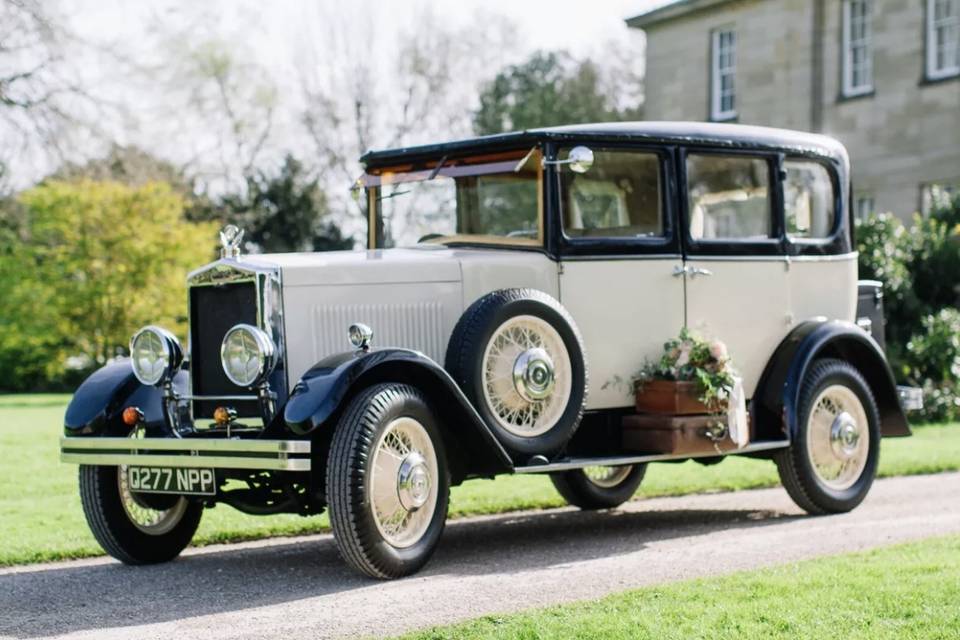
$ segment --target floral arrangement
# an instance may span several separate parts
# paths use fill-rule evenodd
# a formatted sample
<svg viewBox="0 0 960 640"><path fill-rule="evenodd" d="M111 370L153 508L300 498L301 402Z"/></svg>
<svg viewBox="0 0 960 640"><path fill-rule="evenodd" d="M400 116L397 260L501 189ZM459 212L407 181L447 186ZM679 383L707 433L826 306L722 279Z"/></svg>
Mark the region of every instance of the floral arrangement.
<svg viewBox="0 0 960 640"><path fill-rule="evenodd" d="M664 352L658 361L646 364L634 377L635 388L640 391L645 383L652 380L691 381L696 383L699 393L699 399L711 413L721 413L726 411L729 398L735 384L736 373L733 367L724 343L717 340L708 341L685 327L677 337L664 343Z"/></svg>

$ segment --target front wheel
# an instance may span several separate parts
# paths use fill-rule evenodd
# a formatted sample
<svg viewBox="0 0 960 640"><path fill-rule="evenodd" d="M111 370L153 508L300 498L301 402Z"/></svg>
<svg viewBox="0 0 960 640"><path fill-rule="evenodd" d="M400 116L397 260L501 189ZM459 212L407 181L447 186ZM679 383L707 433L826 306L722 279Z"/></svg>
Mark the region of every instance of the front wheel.
<svg viewBox="0 0 960 640"><path fill-rule="evenodd" d="M326 473L327 498L334 537L342 557L358 571L375 578L396 578L414 573L429 561L445 525L450 483L445 452L438 425L422 394L411 386L400 384L380 384L364 391L350 403L333 438Z"/></svg>
<svg viewBox="0 0 960 640"><path fill-rule="evenodd" d="M550 478L555 488L568 503L585 510L612 508L616 507L632 498L642 481L646 470L646 464L621 466L597 466L551 474Z"/></svg>
<svg viewBox="0 0 960 640"><path fill-rule="evenodd" d="M125 467L81 465L79 471L79 487L84 514L95 539L108 554L126 564L136 565L166 562L177 557L190 542L199 525L203 509L201 503L179 496L140 494L130 490Z"/></svg>
<svg viewBox="0 0 960 640"><path fill-rule="evenodd" d="M798 431L789 448L777 454L776 461L781 481L792 499L799 507L812 514L842 513L852 510L865 498L876 475L879 453L880 427L878 410L870 388L860 373L848 363L833 359L821 359L813 364L802 385L798 407Z"/></svg>

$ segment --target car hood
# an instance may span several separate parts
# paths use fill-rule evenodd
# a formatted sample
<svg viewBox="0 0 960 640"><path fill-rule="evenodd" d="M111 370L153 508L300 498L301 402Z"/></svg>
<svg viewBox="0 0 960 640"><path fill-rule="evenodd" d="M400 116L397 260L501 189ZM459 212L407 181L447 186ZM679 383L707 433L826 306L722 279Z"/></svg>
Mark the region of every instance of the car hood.
<svg viewBox="0 0 960 640"><path fill-rule="evenodd" d="M284 288L291 287L317 285L347 285L443 282L459 282L461 278L461 269L458 251L439 246L409 249L394 249L359 251L334 251L330 252L245 255L239 261L256 265L277 267L281 270Z"/></svg>

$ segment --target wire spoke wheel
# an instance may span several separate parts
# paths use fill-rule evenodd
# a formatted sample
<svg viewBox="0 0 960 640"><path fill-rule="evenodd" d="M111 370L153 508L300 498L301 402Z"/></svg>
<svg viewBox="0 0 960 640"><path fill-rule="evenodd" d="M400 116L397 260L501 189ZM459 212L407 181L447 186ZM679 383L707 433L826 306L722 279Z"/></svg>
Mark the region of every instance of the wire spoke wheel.
<svg viewBox="0 0 960 640"><path fill-rule="evenodd" d="M117 468L119 494L122 507L130 522L140 531L149 535L159 536L168 533L176 527L183 517L187 509L187 499L182 497L178 498L170 508L164 509L154 509L138 498L135 493L129 489L127 467L122 465Z"/></svg>
<svg viewBox="0 0 960 640"><path fill-rule="evenodd" d="M509 433L522 437L534 437L545 433L555 426L567 408L572 388L571 360L563 340L558 332L549 322L532 315L518 315L507 320L495 329L482 356L482 388L485 400L499 426Z"/></svg>
<svg viewBox="0 0 960 640"><path fill-rule="evenodd" d="M597 466L585 467L583 470L584 474L589 481L595 485L602 488L612 488L617 486L625 480L631 473L633 466L628 465L626 466Z"/></svg>
<svg viewBox="0 0 960 640"><path fill-rule="evenodd" d="M401 417L389 423L374 446L368 488L372 515L378 531L386 542L397 548L410 547L422 538L432 522L437 502L439 473L436 452L430 437L423 425L412 417Z"/></svg>
<svg viewBox="0 0 960 640"><path fill-rule="evenodd" d="M815 399L809 416L806 437L811 463L815 473L824 484L833 490L846 490L857 482L866 467L870 445L870 433L866 411L855 392L844 385L832 385L825 388Z"/></svg>

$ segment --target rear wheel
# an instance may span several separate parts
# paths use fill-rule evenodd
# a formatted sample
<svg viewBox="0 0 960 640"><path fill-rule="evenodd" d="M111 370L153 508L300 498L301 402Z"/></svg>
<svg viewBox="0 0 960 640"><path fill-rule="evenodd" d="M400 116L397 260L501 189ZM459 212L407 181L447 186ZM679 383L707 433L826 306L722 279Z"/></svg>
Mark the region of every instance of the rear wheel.
<svg viewBox="0 0 960 640"><path fill-rule="evenodd" d="M833 359L823 359L814 363L802 386L798 408L799 429L790 447L777 455L776 461L783 485L798 506L812 514L838 513L852 510L864 499L874 480L878 464L880 432L878 409L870 389L860 373L848 363Z"/></svg>
<svg viewBox="0 0 960 640"><path fill-rule="evenodd" d="M632 498L642 481L646 470L646 464L621 466L594 466L549 475L553 485L569 504L588 510L611 508L616 507Z"/></svg>
<svg viewBox="0 0 960 640"><path fill-rule="evenodd" d="M434 550L445 525L449 490L449 477L445 452L437 423L423 396L415 388L401 384L381 384L365 390L351 402L334 436L328 461L326 483L331 525L341 556L360 572L375 578L396 578L416 572L427 562Z"/></svg>
<svg viewBox="0 0 960 640"><path fill-rule="evenodd" d="M178 496L139 494L129 489L125 467L81 465L79 471L80 494L84 513L94 537L107 553L122 562L133 565L166 562L178 556L191 540L199 525L203 509L203 504Z"/></svg>

